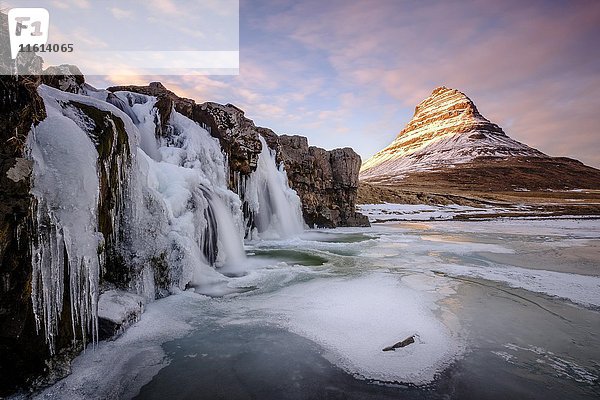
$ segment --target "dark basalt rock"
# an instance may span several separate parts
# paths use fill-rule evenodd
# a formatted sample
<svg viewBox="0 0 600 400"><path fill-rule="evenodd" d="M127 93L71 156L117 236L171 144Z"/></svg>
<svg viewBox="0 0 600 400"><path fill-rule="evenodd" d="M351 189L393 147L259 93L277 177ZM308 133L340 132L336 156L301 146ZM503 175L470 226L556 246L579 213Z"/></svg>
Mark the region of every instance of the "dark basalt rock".
<svg viewBox="0 0 600 400"><path fill-rule="evenodd" d="M390 346L384 348L384 349L381 350L385 352L390 351L395 351L396 349L405 347L411 344L415 343L415 335L414 335L405 339Z"/></svg>
<svg viewBox="0 0 600 400"><path fill-rule="evenodd" d="M46 117L43 101L35 91L41 80L35 76L17 78L9 76L0 76L0 83L0 172L0 397L5 395L15 388L24 384L29 377L42 371L44 367L43 360L48 351L43 336L37 336L30 298L31 264L29 248L29 230L28 222L33 199L30 195L30 183L31 165L25 158L27 136L32 126Z"/></svg>

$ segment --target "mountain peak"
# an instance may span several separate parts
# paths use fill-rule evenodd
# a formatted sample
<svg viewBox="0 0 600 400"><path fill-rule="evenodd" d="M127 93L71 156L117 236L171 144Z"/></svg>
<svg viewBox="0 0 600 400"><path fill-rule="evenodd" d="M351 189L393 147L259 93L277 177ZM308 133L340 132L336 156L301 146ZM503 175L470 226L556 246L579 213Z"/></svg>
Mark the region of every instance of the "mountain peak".
<svg viewBox="0 0 600 400"><path fill-rule="evenodd" d="M478 118L489 122L487 119L483 118L472 100L468 96L456 89L449 88L445 86L441 86L436 88L432 91L431 95L418 104L415 109L415 114L412 118L418 117L418 113L428 113L433 112L438 114L443 111L456 112L464 113L468 116L478 117Z"/></svg>
<svg viewBox="0 0 600 400"><path fill-rule="evenodd" d="M436 87L432 92L431 96L437 95L439 93L449 91L458 91L455 89L449 88L443 85L442 86Z"/></svg>
<svg viewBox="0 0 600 400"><path fill-rule="evenodd" d="M413 172L430 170L471 161L479 157L492 157L503 158L515 156L544 157L544 154L508 137L501 128L481 115L474 103L467 95L456 89L441 86L434 89L431 95L417 105L412 119L391 144L366 161L361 168L361 179L370 179L382 176L389 178L402 179L405 175Z"/></svg>

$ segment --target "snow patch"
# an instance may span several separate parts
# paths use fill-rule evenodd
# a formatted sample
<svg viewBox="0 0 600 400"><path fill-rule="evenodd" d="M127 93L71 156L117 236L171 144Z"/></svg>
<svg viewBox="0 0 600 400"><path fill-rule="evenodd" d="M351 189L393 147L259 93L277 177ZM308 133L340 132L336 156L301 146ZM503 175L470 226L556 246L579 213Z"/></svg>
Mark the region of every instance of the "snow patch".
<svg viewBox="0 0 600 400"><path fill-rule="evenodd" d="M127 322L132 319L136 319L140 316L144 309L145 299L141 296L131 293L118 290L110 290L100 295L98 303L98 317L112 322L116 324L122 324Z"/></svg>
<svg viewBox="0 0 600 400"><path fill-rule="evenodd" d="M487 214L492 215L507 210L499 208L489 207L475 207L455 205L422 205L383 203L385 204L369 204L357 205L358 211L367 216L371 222L394 221L418 221L441 220L450 220L459 215L472 215Z"/></svg>

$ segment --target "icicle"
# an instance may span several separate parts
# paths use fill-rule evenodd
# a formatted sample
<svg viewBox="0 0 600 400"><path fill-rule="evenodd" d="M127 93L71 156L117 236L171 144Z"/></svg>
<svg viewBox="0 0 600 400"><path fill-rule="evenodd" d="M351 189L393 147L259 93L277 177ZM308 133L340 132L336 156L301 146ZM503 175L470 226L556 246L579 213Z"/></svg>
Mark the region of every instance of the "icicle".
<svg viewBox="0 0 600 400"><path fill-rule="evenodd" d="M100 262L97 251L103 240L102 235L97 232L98 220L99 179L96 167L98 154L87 134L69 118L62 115L60 105L48 97L44 97L48 116L29 134L28 143L33 164L32 185L31 192L35 199L32 212L35 236L31 242L32 266L32 303L38 329L43 328L50 351L54 352L59 320L63 309L65 285L68 281L73 334L76 335L76 326L80 325L82 340L87 341L87 332L91 332L93 341L97 341L97 305Z"/></svg>

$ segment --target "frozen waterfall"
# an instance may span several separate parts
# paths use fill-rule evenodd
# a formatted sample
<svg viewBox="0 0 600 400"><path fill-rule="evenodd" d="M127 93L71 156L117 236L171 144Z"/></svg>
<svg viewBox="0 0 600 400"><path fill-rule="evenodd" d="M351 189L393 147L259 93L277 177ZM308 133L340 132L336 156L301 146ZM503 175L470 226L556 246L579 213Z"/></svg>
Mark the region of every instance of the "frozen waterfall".
<svg viewBox="0 0 600 400"><path fill-rule="evenodd" d="M241 196L228 189L229 175L227 161L217 140L198 124L172 109L168 122L155 109L156 98L129 92L95 92L93 97L67 93L42 85L38 90L44 100L48 117L32 130L29 136L29 148L33 166L32 194L34 198L32 253L33 276L31 296L38 329L43 328L49 347L53 349L65 298L70 298L73 332L79 326L83 336L90 332L94 340L97 336L97 304L104 274L117 268L126 268L124 280L110 283L144 296L149 302L166 291L184 290L189 286L223 285L229 279L218 271L239 270L247 262L243 245L248 219L241 210L246 207L252 215L252 238L283 238L302 232L304 228L299 197L289 186L283 165L277 165L275 154L261 136L262 149L256 170L245 179Z"/></svg>
<svg viewBox="0 0 600 400"><path fill-rule="evenodd" d="M268 146L265 140L261 135L260 140L262 147L256 169L243 184L244 199L248 202L249 207L253 214L257 232L259 237L264 239L277 238L284 238L299 234L303 231L305 226L302 215L302 210L300 198L294 190L289 187L287 175L282 164L277 167L276 154Z"/></svg>

